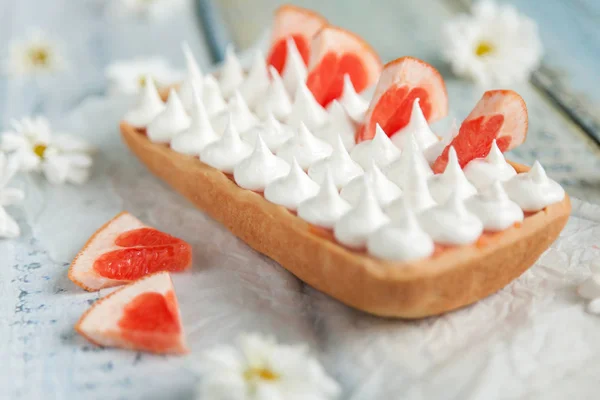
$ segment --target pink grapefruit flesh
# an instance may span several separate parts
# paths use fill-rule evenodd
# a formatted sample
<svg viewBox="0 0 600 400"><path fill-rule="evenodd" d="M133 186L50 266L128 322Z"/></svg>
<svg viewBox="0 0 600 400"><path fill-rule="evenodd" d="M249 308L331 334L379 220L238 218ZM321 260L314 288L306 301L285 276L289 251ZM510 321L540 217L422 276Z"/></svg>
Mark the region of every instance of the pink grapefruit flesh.
<svg viewBox="0 0 600 400"><path fill-rule="evenodd" d="M413 103L416 98L420 99L419 103L427 122L434 122L446 116L448 108L448 102L445 84L440 74L435 68L421 60L411 57L402 57L385 65L376 87L375 92L365 117L365 124L358 130L357 141L369 140L375 136L375 128L378 123L386 133L391 136L407 125L410 119Z"/></svg>
<svg viewBox="0 0 600 400"><path fill-rule="evenodd" d="M381 72L382 66L381 62L375 51L361 38L350 32L337 27L327 26L320 31L313 39L311 45L311 55L307 80L307 86L315 98L321 105L326 106L332 101L342 96L344 82L344 75L348 74L357 92L362 91L376 82Z"/></svg>
<svg viewBox="0 0 600 400"><path fill-rule="evenodd" d="M273 66L281 74L285 66L287 55L287 39L293 39L305 64L308 64L310 56L310 50L311 39L323 26L327 25L327 20L315 12L295 6L289 5L283 5L275 12L272 37L271 40L271 47L267 57L267 64Z"/></svg>
<svg viewBox="0 0 600 400"><path fill-rule="evenodd" d="M528 125L528 114L524 100L515 92L511 90L493 90L485 92L483 96L472 111L463 122L457 135L436 160L433 165L434 172L439 173L444 171L448 161L448 154L450 146L454 147L457 153L460 166L464 167L473 159L486 157L495 138L499 149L503 152L510 150L523 143L526 136Z"/></svg>

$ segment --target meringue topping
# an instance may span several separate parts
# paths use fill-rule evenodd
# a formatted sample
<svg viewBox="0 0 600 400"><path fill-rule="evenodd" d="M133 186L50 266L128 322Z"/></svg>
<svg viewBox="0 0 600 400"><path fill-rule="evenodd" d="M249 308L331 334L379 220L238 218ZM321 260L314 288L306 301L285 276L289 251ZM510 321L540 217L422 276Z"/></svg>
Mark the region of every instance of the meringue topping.
<svg viewBox="0 0 600 400"><path fill-rule="evenodd" d="M154 82L151 76L145 76L145 85L139 95L136 106L125 114L124 119L126 122L137 128L145 128L153 119L164 111L165 105L161 99Z"/></svg>
<svg viewBox="0 0 600 400"><path fill-rule="evenodd" d="M481 220L486 231L501 231L510 227L517 222L522 222L524 218L524 214L519 205L509 199L502 186L499 181L495 181L487 190L466 200L467 209L475 215Z"/></svg>
<svg viewBox="0 0 600 400"><path fill-rule="evenodd" d="M362 193L358 202L351 210L346 213L335 223L334 230L334 235L337 241L348 247L356 249L365 248L368 236L384 225L390 222L389 218L385 215L381 209L374 193L367 181L367 177L361 177L365 189Z"/></svg>
<svg viewBox="0 0 600 400"><path fill-rule="evenodd" d="M312 94L307 87L304 81L298 82L298 84L291 112L286 119L287 124L295 128L297 128L302 121L310 130L315 130L323 126L328 121L328 115L326 110L317 102Z"/></svg>
<svg viewBox="0 0 600 400"><path fill-rule="evenodd" d="M219 137L211 126L209 118L201 99L199 91L197 90L198 84L193 82L192 86L194 98L191 119L191 123L188 129L176 134L171 142L171 148L179 153L199 156L200 152L209 144L219 139Z"/></svg>
<svg viewBox="0 0 600 400"><path fill-rule="evenodd" d="M446 201L453 192L462 200L467 198L476 194L477 190L467 179L459 164L456 152L453 146L449 148L448 158L448 163L445 170L442 174L437 174L429 179L429 187L431 194L436 201L441 204L446 202Z"/></svg>
<svg viewBox="0 0 600 400"><path fill-rule="evenodd" d="M147 136L151 141L159 143L169 143L176 134L188 128L190 124L190 119L185 110L175 90L171 88L165 109L157 116L150 123L147 128Z"/></svg>
<svg viewBox="0 0 600 400"><path fill-rule="evenodd" d="M341 196L353 206L357 204L363 192L368 189L364 185L370 186L379 205L385 206L396 199L402 194L402 190L384 175L373 160L371 165L364 175L364 177L360 176L353 179L341 190Z"/></svg>
<svg viewBox="0 0 600 400"><path fill-rule="evenodd" d="M308 175L314 180L318 182L322 181L327 170L331 171L336 186L339 190L354 178L363 174L363 169L356 162L352 160L342 141L340 135L338 135L334 145L332 154L328 157L314 163L308 170Z"/></svg>
<svg viewBox="0 0 600 400"><path fill-rule="evenodd" d="M503 186L510 199L517 203L523 211L529 212L538 211L551 204L559 202L563 200L565 195L564 189L555 181L548 177L540 163L537 160L529 172L518 174L504 183Z"/></svg>
<svg viewBox="0 0 600 400"><path fill-rule="evenodd" d="M264 194L265 198L269 201L276 204L284 206L290 210L295 211L300 203L317 195L319 191L319 185L308 176L302 169L294 157L289 173L285 176L278 179L267 185Z"/></svg>
<svg viewBox="0 0 600 400"><path fill-rule="evenodd" d="M329 229L333 228L336 221L352 207L346 201L341 198L335 186L331 173L328 171L325 176L324 180L321 184L319 191L316 196L310 198L302 202L298 206L298 216L308 222L314 225Z"/></svg>
<svg viewBox="0 0 600 400"><path fill-rule="evenodd" d="M235 127L238 132L243 132L258 125L260 120L252 113L239 91L235 91L234 95L230 99L227 106L227 111L222 112L214 117L212 121L213 127L217 133L223 132L227 125L231 116L233 122Z"/></svg>
<svg viewBox="0 0 600 400"><path fill-rule="evenodd" d="M313 164L331 155L332 151L332 146L322 140L317 138L312 134L304 123L300 122L300 126L295 136L282 145L277 151L277 155L285 160L290 164L295 157L302 169L307 170Z"/></svg>
<svg viewBox="0 0 600 400"><path fill-rule="evenodd" d="M342 106L337 100L333 100L329 108L329 121L325 126L325 127L316 132L319 137L334 146L335 146L338 136L341 136L345 148L349 151L355 147L355 132L356 130L355 125Z"/></svg>
<svg viewBox="0 0 600 400"><path fill-rule="evenodd" d="M241 139L233 121L231 119L219 140L208 145L200 152L200 160L205 163L224 172L229 174L233 173L235 166L244 159L249 156L252 151L252 147Z"/></svg>
<svg viewBox="0 0 600 400"><path fill-rule="evenodd" d="M215 78L211 75L207 75L204 79L203 83L202 98L204 104L209 116L215 115L227 109L227 105L221 93L218 83Z"/></svg>
<svg viewBox="0 0 600 400"><path fill-rule="evenodd" d="M275 152L286 142L294 136L293 132L288 127L283 125L274 117L272 113L269 113L265 121L261 124L242 133L241 138L251 145L255 145L257 136L260 134L270 151Z"/></svg>
<svg viewBox="0 0 600 400"><path fill-rule="evenodd" d="M367 249L370 254L376 257L392 261L407 261L429 257L433 254L435 247L433 240L420 226L414 213L409 208L405 208L405 216L403 219L384 226L379 229L369 236L367 243Z"/></svg>
<svg viewBox="0 0 600 400"><path fill-rule="evenodd" d="M305 82L308 74L306 66L302 57L299 52L294 40L290 37L286 42L287 51L285 64L282 73L283 82L287 91L291 96L296 94L294 92L300 83Z"/></svg>
<svg viewBox="0 0 600 400"><path fill-rule="evenodd" d="M365 114L370 103L364 99L357 93L351 80L349 74L344 74L344 82L342 94L339 101L347 113L355 122L360 123L364 121Z"/></svg>
<svg viewBox="0 0 600 400"><path fill-rule="evenodd" d="M428 163L424 157L414 136L412 133L408 133L406 137L405 146L398 159L388 165L384 168L384 172L388 178L397 185L403 189L406 185L406 181L409 176L408 171L412 169L418 169L421 176L428 177L434 174Z"/></svg>
<svg viewBox="0 0 600 400"><path fill-rule="evenodd" d="M353 149L351 153L351 158L359 164L364 169L368 169L373 159L379 167L383 167L389 164L395 160L400 156L400 150L395 146L393 144L387 135L377 123L375 137L371 140L367 140L357 144Z"/></svg>
<svg viewBox="0 0 600 400"><path fill-rule="evenodd" d="M391 139L394 144L401 149L405 149L406 138L408 134L412 134L416 140L421 151L438 142L439 138L432 132L423 114L420 104L420 99L416 98L413 102L410 119L407 125L392 135Z"/></svg>
<svg viewBox="0 0 600 400"><path fill-rule="evenodd" d="M473 185L479 189L482 189L488 186L497 180L501 181L505 181L516 175L516 171L511 165L507 163L502 153L499 149L494 138L488 155L483 159L474 159L465 166L464 173L467 178Z"/></svg>
<svg viewBox="0 0 600 400"><path fill-rule="evenodd" d="M270 84L270 79L264 55L260 50L255 53L251 67L244 81L239 85L239 91L244 98L250 108L254 108L263 97L267 90Z"/></svg>
<svg viewBox="0 0 600 400"><path fill-rule="evenodd" d="M228 45L226 49L225 59L223 64L219 70L219 85L222 93L225 98L229 98L234 93L244 80L244 71L236 54L232 45Z"/></svg>
<svg viewBox="0 0 600 400"><path fill-rule="evenodd" d="M252 153L236 165L234 169L234 178L236 183L242 188L255 191L264 191L266 186L275 180L289 173L290 167L288 163L276 156L270 151L260 135L258 135L256 141L255 147Z"/></svg>
<svg viewBox="0 0 600 400"><path fill-rule="evenodd" d="M447 245L464 245L474 243L479 237L483 231L483 225L479 218L467 210L463 201L457 193L452 193L444 204L439 205L430 209L426 212L419 215L419 221L422 227L432 238L437 243Z"/></svg>
<svg viewBox="0 0 600 400"><path fill-rule="evenodd" d="M187 74L178 91L179 96L184 107L187 111L191 111L194 106L194 85L197 86L196 90L202 90L203 79L203 75L195 58L187 42L182 42L182 49L185 58Z"/></svg>
<svg viewBox="0 0 600 400"><path fill-rule="evenodd" d="M427 181L424 171L412 164L406 172L406 179L402 197L390 203L385 209L386 214L394 221L403 219L405 216L404 209L408 207L417 214L421 212L437 205L430 193L428 188Z"/></svg>
<svg viewBox="0 0 600 400"><path fill-rule="evenodd" d="M255 110L258 117L264 120L271 111L278 120L282 121L291 113L292 107L292 103L279 74L273 66L269 66L271 81L262 100L256 105Z"/></svg>
<svg viewBox="0 0 600 400"><path fill-rule="evenodd" d="M443 151L459 133L455 117L452 122L448 132L437 142L426 148L423 152L425 158L429 164L433 164L437 158L441 155Z"/></svg>

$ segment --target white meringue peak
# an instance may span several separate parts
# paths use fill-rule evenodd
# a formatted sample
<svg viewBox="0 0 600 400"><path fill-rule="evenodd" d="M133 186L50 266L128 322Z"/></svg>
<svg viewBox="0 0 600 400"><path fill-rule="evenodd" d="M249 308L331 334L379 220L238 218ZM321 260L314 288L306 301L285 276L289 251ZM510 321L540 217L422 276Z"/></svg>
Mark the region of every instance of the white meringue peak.
<svg viewBox="0 0 600 400"><path fill-rule="evenodd" d="M209 118L201 98L199 90L197 91L198 83L192 84L194 97L193 106L191 112L191 123L188 129L176 134L171 142L171 148L175 151L184 154L199 156L201 151L209 144L217 141L219 137L211 126Z"/></svg>
<svg viewBox="0 0 600 400"><path fill-rule="evenodd" d="M355 137L356 128L354 123L342 106L337 100L333 100L329 107L329 122L321 129L316 132L318 136L332 145L336 143L338 136L340 136L345 147L349 152L356 146Z"/></svg>
<svg viewBox="0 0 600 400"><path fill-rule="evenodd" d="M365 169L369 168L372 160L373 160L377 163L378 167L384 167L397 159L400 155L400 150L395 146L393 144L387 135L377 123L374 137L375 138L358 143L351 152L351 158Z"/></svg>
<svg viewBox="0 0 600 400"><path fill-rule="evenodd" d="M349 116L357 123L363 123L365 115L369 105L369 103L357 93L351 80L349 74L345 74L342 95L339 100L340 103Z"/></svg>
<svg viewBox="0 0 600 400"><path fill-rule="evenodd" d="M407 144L407 135L412 134L417 142L421 151L422 151L439 141L439 139L431 130L428 123L423 114L420 104L420 99L416 98L413 103L411 113L410 119L407 125L398 131L392 134L391 139L394 144L403 150Z"/></svg>
<svg viewBox="0 0 600 400"><path fill-rule="evenodd" d="M405 147L398 159L388 165L384 168L384 172L388 178L401 188L403 188L407 185L406 181L409 176L408 171L415 169L419 170L418 174L427 178L433 175L433 171L424 157L413 134L409 133L406 138Z"/></svg>
<svg viewBox="0 0 600 400"><path fill-rule="evenodd" d="M473 160L466 165L464 169L465 176L473 185L479 189L485 188L497 180L502 181L506 181L516 175L516 171L511 165L507 163L502 153L499 149L494 138L488 155L483 159L477 159Z"/></svg>
<svg viewBox="0 0 600 400"><path fill-rule="evenodd" d="M437 243L445 245L465 245L473 243L479 238L483 231L483 225L479 218L468 211L463 201L457 193L452 193L444 204L438 205L419 215L419 221L422 227L432 238Z"/></svg>
<svg viewBox="0 0 600 400"><path fill-rule="evenodd" d="M429 189L433 198L440 204L445 203L451 194L455 193L462 201L471 196L477 194L477 189L469 182L460 166L454 147L450 147L448 155L448 163L443 173L435 175L429 179Z"/></svg>
<svg viewBox="0 0 600 400"><path fill-rule="evenodd" d="M317 195L310 198L298 205L298 216L304 220L314 225L329 229L333 228L337 220L348 211L351 207L346 201L341 198L334 183L331 173L327 172Z"/></svg>
<svg viewBox="0 0 600 400"><path fill-rule="evenodd" d="M288 38L286 42L287 49L286 60L282 73L283 83L289 95L294 96L298 93L294 93L299 84L305 82L308 74L306 65L300 54L293 38Z"/></svg>
<svg viewBox="0 0 600 400"><path fill-rule="evenodd" d="M272 113L269 113L265 121L259 125L252 128L246 131L241 134L242 139L249 143L249 144L254 146L259 133L267 146L272 152L276 152L282 145L294 136L293 131L286 126L282 125L274 116Z"/></svg>
<svg viewBox="0 0 600 400"><path fill-rule="evenodd" d="M342 188L341 192L341 196L353 206L357 204L362 194L367 189L365 185L369 186L372 190L378 202L381 206L385 206L393 201L402 195L402 190L385 176L373 160L371 165L366 171L364 175L355 178Z"/></svg>
<svg viewBox="0 0 600 400"><path fill-rule="evenodd" d="M218 72L219 80L219 85L222 93L225 98L229 98L238 88L244 80L244 72L239 60L232 45L228 45L226 49L225 59Z"/></svg>
<svg viewBox="0 0 600 400"><path fill-rule="evenodd" d="M302 81L298 83L292 109L286 120L286 123L294 128L298 127L300 123L304 123L310 130L316 130L323 126L328 121L328 113L316 100L304 82Z"/></svg>
<svg viewBox="0 0 600 400"><path fill-rule="evenodd" d="M308 170L308 175L314 180L318 182L322 181L327 171L331 171L336 187L340 189L353 179L363 174L363 169L359 164L352 160L342 141L340 135L336 135L338 140L334 141L332 154L328 157L314 163Z"/></svg>
<svg viewBox="0 0 600 400"><path fill-rule="evenodd" d="M504 188L510 199L517 203L523 211L530 212L538 211L549 205L562 201L565 195L564 189L555 181L548 177L540 163L536 161L528 173L521 173L508 180L503 183Z"/></svg>
<svg viewBox="0 0 600 400"><path fill-rule="evenodd" d="M165 106L156 88L154 81L151 76L145 76L145 85L138 97L136 106L125 114L124 119L126 122L137 128L144 128L157 116L164 111Z"/></svg>
<svg viewBox="0 0 600 400"><path fill-rule="evenodd" d="M406 180L404 181L403 194L402 200L417 214L421 212L437 205L430 193L428 187L426 173L420 168L416 167L416 164L412 164L406 172ZM399 207L398 200L396 200L389 205L386 209L389 215L394 215L397 210L394 208Z"/></svg>
<svg viewBox="0 0 600 400"><path fill-rule="evenodd" d="M375 194L368 183L366 176L358 179L363 179L365 188L355 206L341 217L335 224L334 229L334 235L337 241L346 246L355 249L361 249L365 247L369 236L382 226L390 222L389 218L385 215L381 209Z"/></svg>
<svg viewBox="0 0 600 400"><path fill-rule="evenodd" d="M258 135L254 149L250 155L235 166L234 171L234 178L236 183L242 188L260 192L264 191L267 185L279 178L285 176L289 173L290 167L288 163L276 156L270 151L260 135Z"/></svg>
<svg viewBox="0 0 600 400"><path fill-rule="evenodd" d="M190 124L190 118L187 114L175 90L171 88L165 109L158 115L154 118L147 128L147 136L151 141L159 143L169 143L176 134L188 128Z"/></svg>
<svg viewBox="0 0 600 400"><path fill-rule="evenodd" d="M206 146L200 153L200 160L206 164L218 169L227 174L232 174L236 165L241 161L250 155L252 151L252 147L241 139L233 121L230 119L226 129L222 136L216 141Z"/></svg>
<svg viewBox="0 0 600 400"><path fill-rule="evenodd" d="M256 126L260 123L259 119L251 111L239 91L235 91L234 95L230 99L227 106L227 111L222 112L214 117L212 121L211 120L213 127L218 134L224 131L229 121L230 115L237 132L243 132Z"/></svg>
<svg viewBox="0 0 600 400"><path fill-rule="evenodd" d="M178 91L179 96L184 107L187 111L191 111L194 106L194 90L201 91L203 82L203 75L188 43L184 41L181 46L185 57L187 74ZM193 89L195 85L197 89Z"/></svg>
<svg viewBox="0 0 600 400"><path fill-rule="evenodd" d="M203 84L202 97L204 105L207 111L209 116L215 115L227 109L227 104L224 99L220 90L219 85L215 78L211 75L207 75L204 79Z"/></svg>
<svg viewBox="0 0 600 400"><path fill-rule="evenodd" d="M241 94L250 108L255 108L258 102L262 100L270 84L270 79L264 55L261 50L257 50L254 55L253 61L249 71L244 81L240 85L238 89Z"/></svg>
<svg viewBox="0 0 600 400"><path fill-rule="evenodd" d="M257 115L260 119L265 119L270 112L279 120L282 121L292 112L292 103L289 95L284 86L280 76L276 69L272 66L269 66L269 70L271 79L270 83L262 100L256 104L255 110Z"/></svg>
<svg viewBox="0 0 600 400"><path fill-rule="evenodd" d="M295 136L282 145L277 152L277 155L285 160L290 164L295 157L302 169L307 170L310 166L318 161L330 156L333 150L331 146L326 142L317 138L312 134L304 123L300 122L300 125Z"/></svg>
<svg viewBox="0 0 600 400"><path fill-rule="evenodd" d="M453 118L449 130L442 137L439 141L426 148L423 152L425 158L430 165L434 163L437 158L441 155L443 151L451 142L458 134L459 130L458 129L457 123L455 118Z"/></svg>
<svg viewBox="0 0 600 400"><path fill-rule="evenodd" d="M367 243L367 249L370 255L383 259L393 261L407 261L429 257L433 254L435 247L433 240L421 227L413 211L406 205L403 218L386 225L379 229L369 236Z"/></svg>
<svg viewBox="0 0 600 400"><path fill-rule="evenodd" d="M280 178L267 185L264 194L265 198L269 201L276 204L281 205L292 211L296 211L300 203L317 195L319 191L319 185L308 176L302 169L294 157L289 173L285 176Z"/></svg>
<svg viewBox="0 0 600 400"><path fill-rule="evenodd" d="M502 186L500 181L496 181L487 188L484 192L469 198L465 202L467 209L479 218L482 222L485 230L494 232L504 230L512 226L516 223L522 222L524 218L524 214L519 205L509 199Z"/></svg>

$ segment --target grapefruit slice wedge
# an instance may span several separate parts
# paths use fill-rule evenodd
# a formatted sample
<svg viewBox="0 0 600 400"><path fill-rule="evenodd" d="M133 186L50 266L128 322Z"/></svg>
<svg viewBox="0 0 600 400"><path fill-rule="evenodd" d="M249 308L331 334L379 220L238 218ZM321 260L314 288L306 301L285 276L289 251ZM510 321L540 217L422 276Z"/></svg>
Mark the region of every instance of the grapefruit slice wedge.
<svg viewBox="0 0 600 400"><path fill-rule="evenodd" d="M372 139L375 135L375 128L377 124L390 136L406 126L409 122L414 101L416 97L420 99L419 104L426 119L430 124L446 116L448 111L448 99L445 84L440 74L435 68L421 60L411 57L402 57L386 64L383 69L365 117L365 123L358 133L357 138L358 142Z"/></svg>
<svg viewBox="0 0 600 400"><path fill-rule="evenodd" d="M342 96L344 83L344 75L348 74L356 91L360 92L375 83L381 74L382 64L377 54L364 40L353 33L338 27L326 26L318 32L311 42L311 55L308 68L307 86L315 98L322 106L326 106L332 101Z"/></svg>
<svg viewBox="0 0 600 400"><path fill-rule="evenodd" d="M444 171L448 160L448 153L451 145L455 148L461 168L467 165L473 159L486 157L495 138L499 149L503 152L513 149L524 142L528 127L528 114L525 102L520 95L511 90L494 90L485 92L480 100L461 125L458 135L449 143L434 163L432 168L436 174Z"/></svg>
<svg viewBox="0 0 600 400"><path fill-rule="evenodd" d="M95 232L72 262L69 271L69 277L74 283L88 291L94 291L102 288L120 285L136 280L147 274L160 271L168 271L175 272L187 269L191 266L191 246L182 240L147 226L127 212L122 212L116 216Z"/></svg>
<svg viewBox="0 0 600 400"><path fill-rule="evenodd" d="M267 64L273 66L281 75L285 65L287 54L287 48L286 41L289 37L293 39L306 65L308 65L310 54L310 46L312 37L324 26L327 25L327 20L320 15L310 10L295 6L289 5L283 5L276 10L271 41L271 47L267 59Z"/></svg>
<svg viewBox="0 0 600 400"><path fill-rule="evenodd" d="M169 273L165 272L159 272L144 277L124 287L119 289L94 303L82 316L75 326L75 330L94 344L109 347L115 347L164 354L184 354L188 352L183 332L178 303Z"/></svg>

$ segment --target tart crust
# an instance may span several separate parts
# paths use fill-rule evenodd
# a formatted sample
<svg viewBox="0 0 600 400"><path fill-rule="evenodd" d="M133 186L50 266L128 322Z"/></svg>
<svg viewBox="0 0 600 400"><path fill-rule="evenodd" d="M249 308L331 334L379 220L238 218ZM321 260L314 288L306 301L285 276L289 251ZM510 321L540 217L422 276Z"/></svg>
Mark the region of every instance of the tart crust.
<svg viewBox="0 0 600 400"><path fill-rule="evenodd" d="M227 175L201 162L197 158L172 151L167 145L153 143L139 130L124 122L120 126L123 139L132 152L156 175L199 208L224 225L234 234L255 250L268 256L306 283L348 305L375 315L391 317L418 318L439 314L471 304L501 289L528 269L558 236L568 219L571 208L569 197L538 212L527 216L522 224L496 234L486 235L485 239L472 245L448 248L430 258L408 262L392 262L378 259L361 252L352 251L320 235L320 231L282 207L266 201L261 194L240 188ZM512 163L518 172L526 172L529 167Z"/></svg>

